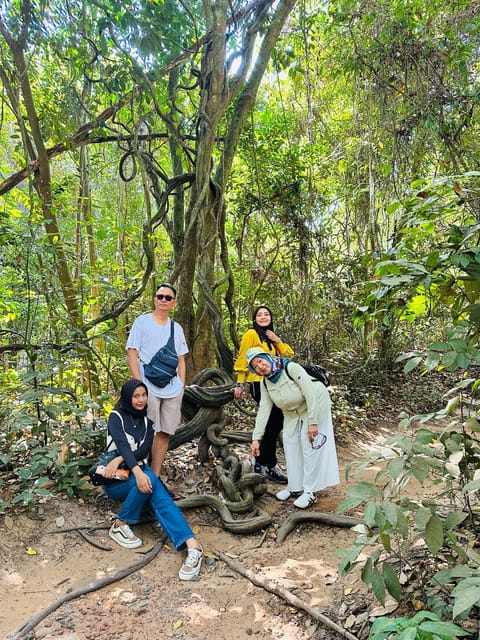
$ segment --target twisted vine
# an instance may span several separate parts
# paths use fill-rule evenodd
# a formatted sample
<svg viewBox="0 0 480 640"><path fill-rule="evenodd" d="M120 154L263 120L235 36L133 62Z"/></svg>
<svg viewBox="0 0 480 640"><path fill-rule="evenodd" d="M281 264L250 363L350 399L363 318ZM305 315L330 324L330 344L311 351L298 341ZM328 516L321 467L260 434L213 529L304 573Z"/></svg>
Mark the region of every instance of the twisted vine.
<svg viewBox="0 0 480 640"><path fill-rule="evenodd" d="M201 462L207 462L212 452L216 459L213 478L223 498L208 494L193 496L176 501L177 505L183 509L203 507L211 507L217 512L226 530L239 534L249 534L269 526L271 522L271 516L253 505L255 498L263 494L267 488L264 476L253 473L247 460L242 462L230 447L231 443L249 442L251 438L250 434L239 431L224 431L226 420L222 407L227 403L233 401L233 381L224 371L214 368L207 368L198 373L193 379L191 385L186 386L182 404L182 413L187 420L170 439L169 449L174 449L198 436L198 455ZM240 518L236 515L241 514L245 516Z"/></svg>

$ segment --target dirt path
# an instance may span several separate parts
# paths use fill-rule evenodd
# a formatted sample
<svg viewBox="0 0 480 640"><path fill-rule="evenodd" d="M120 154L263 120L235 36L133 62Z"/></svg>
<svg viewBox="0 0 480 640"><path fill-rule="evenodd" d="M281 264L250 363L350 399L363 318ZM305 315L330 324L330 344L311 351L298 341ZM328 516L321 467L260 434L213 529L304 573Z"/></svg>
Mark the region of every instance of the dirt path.
<svg viewBox="0 0 480 640"><path fill-rule="evenodd" d="M184 513L203 544L207 556L199 582L179 582L177 575L182 557L167 545L153 561L141 570L115 584L65 604L40 623L28 637L37 639L90 640L152 640L170 638L187 640L269 638L288 640L326 639L333 640L339 636L262 588L256 587L213 557L216 550L228 554L246 567L274 580L342 626L349 626L368 607L377 606L357 575L341 579L337 571L338 559L333 552L349 545L356 535L349 530L305 523L296 528L280 546L276 542L276 531L294 507L278 502L272 493L279 488L272 483L257 505L273 515L273 524L265 531L245 536L235 536L223 530L215 513L207 508ZM97 549L83 540L77 532L59 532L77 526L105 524L111 515L107 510L110 504L100 497L86 504L61 498L48 501L34 519L24 515L4 517L0 547L2 563L0 637L7 638L31 617L67 592L131 564L139 557L135 551L124 550L117 546L111 551ZM187 496L207 480L209 470L195 462L193 448L187 468L178 470L178 477L191 478L185 482L177 481L172 485L178 495ZM343 479L342 484L320 495L314 511L333 512L345 493L346 485ZM144 541L144 549L151 549L160 531L151 523L134 528ZM362 455L360 446L355 450L337 447L342 473L354 456ZM101 542L110 543L106 529L95 534ZM171 469L177 463L170 453Z"/></svg>

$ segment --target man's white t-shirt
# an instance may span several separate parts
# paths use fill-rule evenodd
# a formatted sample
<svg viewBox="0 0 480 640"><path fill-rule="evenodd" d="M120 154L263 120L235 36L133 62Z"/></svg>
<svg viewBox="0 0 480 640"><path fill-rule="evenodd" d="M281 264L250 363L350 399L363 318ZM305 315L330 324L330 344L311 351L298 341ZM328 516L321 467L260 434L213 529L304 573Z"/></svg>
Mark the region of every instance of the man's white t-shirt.
<svg viewBox="0 0 480 640"><path fill-rule="evenodd" d="M151 383L144 375L143 364L149 363L155 353L168 342L171 330L171 319L164 327L154 320L151 312L137 317L132 326L126 345L127 350L131 348L136 349L139 355L139 361L140 373L149 393L162 398L172 398L178 396L182 391L183 387L183 383L177 374L164 388L160 388ZM180 324L174 321L174 335L175 349L178 356L183 356L188 353L188 349L183 330Z"/></svg>

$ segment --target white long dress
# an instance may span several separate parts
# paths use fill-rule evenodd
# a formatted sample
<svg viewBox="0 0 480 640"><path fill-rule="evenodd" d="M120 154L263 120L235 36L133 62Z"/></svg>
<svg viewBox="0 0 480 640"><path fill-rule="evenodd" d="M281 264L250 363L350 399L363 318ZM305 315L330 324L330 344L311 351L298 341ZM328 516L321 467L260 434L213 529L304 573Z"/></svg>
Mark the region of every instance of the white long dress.
<svg viewBox="0 0 480 640"><path fill-rule="evenodd" d="M272 403L276 404L284 414L283 438L288 480L287 490L313 492L339 484L340 480L331 413L331 400L327 389L321 382L312 380L300 364L288 362L288 375L284 369L275 384L266 378L261 385L261 397L252 440L261 440L271 411ZM309 424L317 424L319 435L312 445L307 438Z"/></svg>

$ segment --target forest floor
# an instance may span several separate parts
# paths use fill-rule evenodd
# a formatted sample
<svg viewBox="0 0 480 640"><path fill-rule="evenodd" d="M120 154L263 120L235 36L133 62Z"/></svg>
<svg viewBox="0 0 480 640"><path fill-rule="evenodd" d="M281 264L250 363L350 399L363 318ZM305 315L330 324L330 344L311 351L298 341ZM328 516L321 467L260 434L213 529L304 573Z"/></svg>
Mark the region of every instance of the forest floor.
<svg viewBox="0 0 480 640"><path fill-rule="evenodd" d="M388 601L383 609L360 580L358 567L346 578L339 575L337 550L347 548L357 535L349 529L306 522L297 526L280 545L275 541L278 529L295 507L275 500L276 484L269 483L267 493L255 501L258 506L272 515L272 524L266 529L250 535L235 535L224 530L216 513L208 508L186 510L185 515L203 545L206 555L199 582L181 582L177 577L183 554L176 553L167 542L156 557L144 567L119 581L71 600L56 608L23 637L32 639L93 640L154 640L168 638L188 640L227 639L337 640L341 636L334 630L265 588L254 584L215 556L219 551L263 579L270 579L357 637L366 638L373 618L394 611L396 603ZM2 562L0 588L0 638L10 638L31 618L67 594L139 561L160 536L160 530L151 522L133 527L145 543L139 550L124 550L107 537L114 506L99 489L86 501L73 500L62 496L48 499L33 516L26 513L9 514L1 518L0 558ZM357 478L345 479L345 469L350 462L376 447L398 426L398 411L391 408L370 413L365 430L354 430L337 442L342 483L321 493L311 511L332 513ZM193 493L212 492L210 483L211 467L198 463L195 444L191 443L169 453L165 469L168 484L178 497L187 497ZM96 540L112 547L110 552L89 544L74 528L103 526L95 531ZM362 479L372 478L379 468L363 472ZM236 451L246 456L249 446L240 444Z"/></svg>

